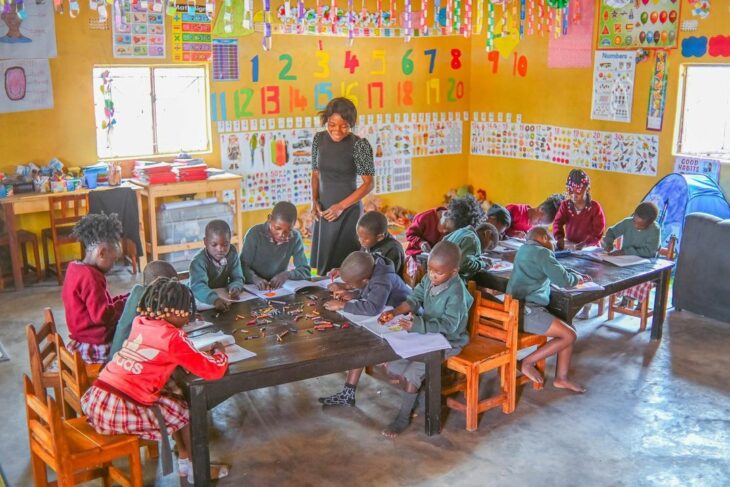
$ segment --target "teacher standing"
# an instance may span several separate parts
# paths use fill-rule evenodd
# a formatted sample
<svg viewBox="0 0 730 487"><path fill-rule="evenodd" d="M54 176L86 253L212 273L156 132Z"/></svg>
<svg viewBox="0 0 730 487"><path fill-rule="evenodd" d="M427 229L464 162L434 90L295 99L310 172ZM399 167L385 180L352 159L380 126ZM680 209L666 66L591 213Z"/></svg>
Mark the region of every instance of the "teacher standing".
<svg viewBox="0 0 730 487"><path fill-rule="evenodd" d="M352 130L357 120L357 110L353 103L345 98L333 98L320 114L322 124L327 130L319 132L314 136L312 147L312 213L315 220L311 258L311 266L316 268L319 275L324 275L332 269L340 267L344 259L352 252L361 249L356 232L356 225L362 211L361 199L373 189L374 162L372 148L368 141L353 134ZM362 183L357 186L357 176L361 177Z"/></svg>

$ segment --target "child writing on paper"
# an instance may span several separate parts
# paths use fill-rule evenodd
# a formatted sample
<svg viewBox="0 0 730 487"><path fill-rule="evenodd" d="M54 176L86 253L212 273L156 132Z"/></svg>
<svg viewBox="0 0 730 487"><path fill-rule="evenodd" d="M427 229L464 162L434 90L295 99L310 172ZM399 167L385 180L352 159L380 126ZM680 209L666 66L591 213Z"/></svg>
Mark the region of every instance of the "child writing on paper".
<svg viewBox="0 0 730 487"><path fill-rule="evenodd" d="M534 226L546 226L552 223L563 200L565 196L558 194L553 194L535 208L525 204L509 204L505 207L510 214L511 219L511 223L505 234L509 237L524 238L526 233Z"/></svg>
<svg viewBox="0 0 730 487"><path fill-rule="evenodd" d="M445 351L445 359L459 354L469 339L467 328L470 308L474 301L459 275L459 267L461 259L460 251L457 245L451 242L442 241L435 245L428 258L428 272L407 299L393 310L382 313L379 321L385 324L400 314L413 313L412 320L404 319L400 321L400 326L407 331L413 333L442 333L451 345L451 349ZM401 359L387 364L388 374L405 378L406 385L400 410L395 419L381 433L388 438L394 438L406 429L410 422L411 415L426 372L425 363Z"/></svg>
<svg viewBox="0 0 730 487"><path fill-rule="evenodd" d="M81 406L90 425L101 434L132 434L148 440L159 441L163 435L171 434L176 442L179 456L178 463L179 475L193 481L192 464L190 458L191 443L188 406L184 398L173 395L163 388L175 369L180 366L206 380L218 380L225 374L228 366L228 357L216 346L211 355L197 351L181 329L195 314L195 302L191 290L174 279L160 277L147 287L140 299L137 318L133 322L130 337L101 372L98 378L81 398ZM211 464L211 478L221 478L228 474L227 466ZM157 418L161 415L167 430L163 432Z"/></svg>
<svg viewBox="0 0 730 487"><path fill-rule="evenodd" d="M190 264L189 275L190 286L196 299L202 303L212 305L219 311L228 310L229 304L216 293L215 289L222 288L227 289L230 298L235 301L239 297L244 285L240 259L235 247L230 243L231 237L231 229L224 220L213 220L206 224L204 242L205 247L196 254Z"/></svg>
<svg viewBox="0 0 730 487"><path fill-rule="evenodd" d="M177 272L171 264L165 261L160 260L156 260L148 263L143 271L143 284L135 284L131 290L120 318L117 325L112 342L109 355L109 359L122 348L123 342L128 339L133 321L137 314L137 310L141 298L146 288L158 277L177 278Z"/></svg>
<svg viewBox="0 0 730 487"><path fill-rule="evenodd" d="M441 206L427 210L418 214L414 217L411 224L406 231L406 235L407 247L405 251L406 256L406 272L409 277L414 278L417 276L419 267L416 258L417 255L430 252L433 246L441 240L444 234L441 224L441 216L446 211L446 207Z"/></svg>
<svg viewBox="0 0 730 487"><path fill-rule="evenodd" d="M608 229L602 243L603 248L611 255L634 255L645 258L655 258L660 248L661 230L656 220L658 216L658 207L652 202L642 202L636 208L632 216L624 219ZM641 303L648 298L653 286L653 281L632 287L618 294L622 297L621 306L627 306L630 298L638 301L636 308L640 309ZM614 249L614 243L618 237L622 237L621 249Z"/></svg>
<svg viewBox="0 0 730 487"><path fill-rule="evenodd" d="M346 289L334 291L336 299L325 303L325 308L332 311L342 310L349 313L367 316L375 316L381 313L386 306L394 306L404 301L410 293L410 289L395 272L393 265L389 260L378 255L374 256L364 251L357 251L350 254L344 261L340 270L340 276L345 284ZM326 406L355 406L355 391L363 369L355 369L348 371L346 383L343 390L331 396L319 398L319 402Z"/></svg>
<svg viewBox="0 0 730 487"><path fill-rule="evenodd" d="M127 299L127 294L112 297L109 293L105 276L112 268L121 251L120 246L122 224L115 214L107 215L102 213L85 215L74 227L71 234L83 243L85 251L83 260L79 262L72 262L68 265L61 294L64 305L70 340L67 346L70 351L78 351L86 363L105 363L108 359L113 335Z"/></svg>
<svg viewBox="0 0 730 487"><path fill-rule="evenodd" d="M504 207L498 204L493 204L487 211L487 222L493 225L497 230L501 239L510 227L512 223L512 218L510 212Z"/></svg>
<svg viewBox="0 0 730 487"><path fill-rule="evenodd" d="M311 269L305 255L303 242L300 232L293 228L297 220L297 209L291 202L279 202L274 207L266 222L251 227L245 237L240 259L243 267L243 272L246 282L256 285L261 290L280 288L288 280L305 280L311 278ZM293 257L294 269L289 272L288 267Z"/></svg>
<svg viewBox="0 0 730 487"><path fill-rule="evenodd" d="M460 248L461 254L460 275L465 281L470 279L478 272L487 268L487 264L481 259L482 245L475 229L484 219L484 214L480 204L472 195L454 198L449 202L447 210L442 216L442 226L447 233L443 240L453 242Z"/></svg>
<svg viewBox="0 0 730 487"><path fill-rule="evenodd" d="M580 250L582 247L599 245L605 228L605 217L600 204L592 199L590 188L591 184L589 176L583 171L579 169L570 170L566 183L566 190L568 197L561 203L553 223L553 231L556 241L557 239L557 250L574 249Z"/></svg>
<svg viewBox="0 0 730 487"><path fill-rule="evenodd" d="M561 287L572 287L591 278L566 270L555 257L551 240L545 227L534 227L526 234L526 243L518 250L514 260L514 267L506 291L512 297L524 302L523 328L525 332L551 337L550 341L523 359L520 368L522 373L534 382L542 383L542 379L534 364L539 361L557 353L557 365L553 385L558 388L563 388L580 393L585 392L585 388L569 379L570 362L574 343L577 336L574 328L551 314L545 307L549 302L551 282Z"/></svg>

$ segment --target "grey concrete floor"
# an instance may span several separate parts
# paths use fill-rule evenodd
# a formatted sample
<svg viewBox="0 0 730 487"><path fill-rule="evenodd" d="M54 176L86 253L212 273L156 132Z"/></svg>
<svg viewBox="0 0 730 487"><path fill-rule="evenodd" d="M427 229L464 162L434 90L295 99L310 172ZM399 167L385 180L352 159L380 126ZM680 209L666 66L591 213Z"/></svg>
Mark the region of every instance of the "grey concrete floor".
<svg viewBox="0 0 730 487"><path fill-rule="evenodd" d="M441 436L425 437L422 416L417 417L409 430L393 442L378 433L397 411L399 393L390 386L366 376L358 388L356 409L322 410L315 398L341 388L344 376L340 374L237 395L211 411L211 457L232 464L231 475L216 485L388 486L392 485L469 486L500 485L573 486L725 486L730 485L730 356L730 325L683 312L669 314L662 343L649 342L649 332L638 333L638 320L626 317L609 322L600 318L578 323L579 338L574 357L574 378L588 386L588 392L581 397L548 386L542 391L523 389L516 411L509 416L496 409L482 415L477 433L466 433L462 413L448 413ZM17 293L0 293L0 340L13 360L0 363L0 462L12 487L32 486L20 374L28 372L24 325L41 320L43 306L52 306L64 338L66 333L59 288L50 282ZM145 464L145 485L172 486L180 484L176 476L162 477L155 462ZM123 270L110 277L110 286L116 293L130 288L133 278ZM496 379L488 375L483 381L485 392L493 389Z"/></svg>

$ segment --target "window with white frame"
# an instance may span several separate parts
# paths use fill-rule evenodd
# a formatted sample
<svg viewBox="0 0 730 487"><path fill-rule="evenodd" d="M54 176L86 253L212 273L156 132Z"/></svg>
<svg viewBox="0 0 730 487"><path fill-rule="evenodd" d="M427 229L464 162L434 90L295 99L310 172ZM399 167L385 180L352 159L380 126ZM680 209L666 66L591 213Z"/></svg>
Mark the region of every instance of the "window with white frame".
<svg viewBox="0 0 730 487"><path fill-rule="evenodd" d="M730 64L705 64L701 65L684 65L682 71L682 84L680 88L676 127L677 127L675 152L679 154L724 159L730 159Z"/></svg>
<svg viewBox="0 0 730 487"><path fill-rule="evenodd" d="M98 66L93 68L94 98L98 157L102 159L172 155L181 152L206 152L211 150L211 144L207 70L205 66Z"/></svg>

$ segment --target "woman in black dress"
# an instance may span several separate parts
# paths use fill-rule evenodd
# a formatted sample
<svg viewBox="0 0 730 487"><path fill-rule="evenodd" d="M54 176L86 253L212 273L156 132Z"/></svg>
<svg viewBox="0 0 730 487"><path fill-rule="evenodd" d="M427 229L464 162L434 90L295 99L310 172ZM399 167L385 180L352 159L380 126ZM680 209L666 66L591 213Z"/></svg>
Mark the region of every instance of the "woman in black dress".
<svg viewBox="0 0 730 487"><path fill-rule="evenodd" d="M354 135L352 131L357 119L357 110L353 103L345 98L333 98L320 114L322 124L327 130L319 132L314 136L312 147L312 213L315 220L311 258L311 266L316 268L319 275L324 275L334 268L338 268L344 259L352 252L360 249L356 231L356 224L362 212L361 199L373 189L374 164L372 147L367 140ZM361 185L357 186L357 175L362 179Z"/></svg>

